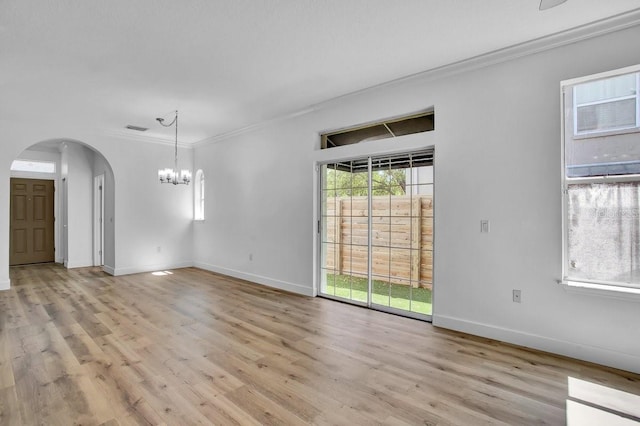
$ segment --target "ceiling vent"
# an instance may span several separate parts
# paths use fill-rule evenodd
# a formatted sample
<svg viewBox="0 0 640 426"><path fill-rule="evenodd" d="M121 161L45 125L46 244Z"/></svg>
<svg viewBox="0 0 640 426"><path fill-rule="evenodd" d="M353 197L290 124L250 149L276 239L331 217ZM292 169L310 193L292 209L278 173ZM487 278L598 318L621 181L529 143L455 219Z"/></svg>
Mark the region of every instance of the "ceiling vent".
<svg viewBox="0 0 640 426"><path fill-rule="evenodd" d="M148 130L148 128L137 126L132 125L128 125L124 127L128 128L127 129L136 131L143 132Z"/></svg>
<svg viewBox="0 0 640 426"><path fill-rule="evenodd" d="M362 142L396 137L406 135L430 131L435 130L435 116L434 111L430 111L368 124L333 132L322 134L322 149L330 148L358 143Z"/></svg>

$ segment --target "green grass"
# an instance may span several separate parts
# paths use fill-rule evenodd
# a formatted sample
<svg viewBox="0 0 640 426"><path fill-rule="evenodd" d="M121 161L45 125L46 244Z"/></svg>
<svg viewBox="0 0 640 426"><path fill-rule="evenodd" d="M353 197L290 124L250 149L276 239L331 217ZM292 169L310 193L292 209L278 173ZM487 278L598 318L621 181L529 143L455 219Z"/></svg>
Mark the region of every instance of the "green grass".
<svg viewBox="0 0 640 426"><path fill-rule="evenodd" d="M373 280L372 302L379 305L388 306L399 309L419 313L430 315L432 312L432 293L430 289L420 288L411 288L407 285L395 284L377 280ZM346 275L334 275L327 272L326 279L326 289L324 289L325 294L333 295L344 298L363 302L367 302L367 279L363 278Z"/></svg>

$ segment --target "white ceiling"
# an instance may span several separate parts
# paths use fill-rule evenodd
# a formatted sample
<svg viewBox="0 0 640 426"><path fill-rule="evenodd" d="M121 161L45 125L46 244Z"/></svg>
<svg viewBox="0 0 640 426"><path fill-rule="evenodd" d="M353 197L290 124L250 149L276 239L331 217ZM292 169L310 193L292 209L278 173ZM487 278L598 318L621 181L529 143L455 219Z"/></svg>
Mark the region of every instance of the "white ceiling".
<svg viewBox="0 0 640 426"><path fill-rule="evenodd" d="M123 129L128 124L151 128L145 135L171 139L172 131L161 127L154 119L160 115L171 119L171 110L180 109L180 141L195 142L278 117L345 94L640 8L640 0L571 0L548 11L538 11L539 0L136 0L0 0L0 118L22 124L64 122L66 126L85 125L108 132L139 133Z"/></svg>

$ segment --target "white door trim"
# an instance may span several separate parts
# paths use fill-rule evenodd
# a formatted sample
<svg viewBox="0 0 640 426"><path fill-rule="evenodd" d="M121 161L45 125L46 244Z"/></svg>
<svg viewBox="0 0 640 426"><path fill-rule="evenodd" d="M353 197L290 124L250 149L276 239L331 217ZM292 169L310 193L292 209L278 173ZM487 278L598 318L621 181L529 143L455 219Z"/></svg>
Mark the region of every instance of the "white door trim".
<svg viewBox="0 0 640 426"><path fill-rule="evenodd" d="M94 177L94 209L93 207L94 218L93 222L94 236L93 240L94 244L94 251L93 260L94 266L103 266L104 262L104 180L104 174L102 174Z"/></svg>

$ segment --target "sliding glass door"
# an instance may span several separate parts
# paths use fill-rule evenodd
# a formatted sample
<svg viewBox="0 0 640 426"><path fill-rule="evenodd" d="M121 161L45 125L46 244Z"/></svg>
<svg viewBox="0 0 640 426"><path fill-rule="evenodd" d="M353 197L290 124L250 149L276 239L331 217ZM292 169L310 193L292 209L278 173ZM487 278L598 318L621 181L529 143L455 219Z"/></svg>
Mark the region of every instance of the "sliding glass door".
<svg viewBox="0 0 640 426"><path fill-rule="evenodd" d="M433 228L433 150L381 157L370 157L325 164L320 168L321 196L320 246L321 295L409 316L429 319L432 312Z"/></svg>

